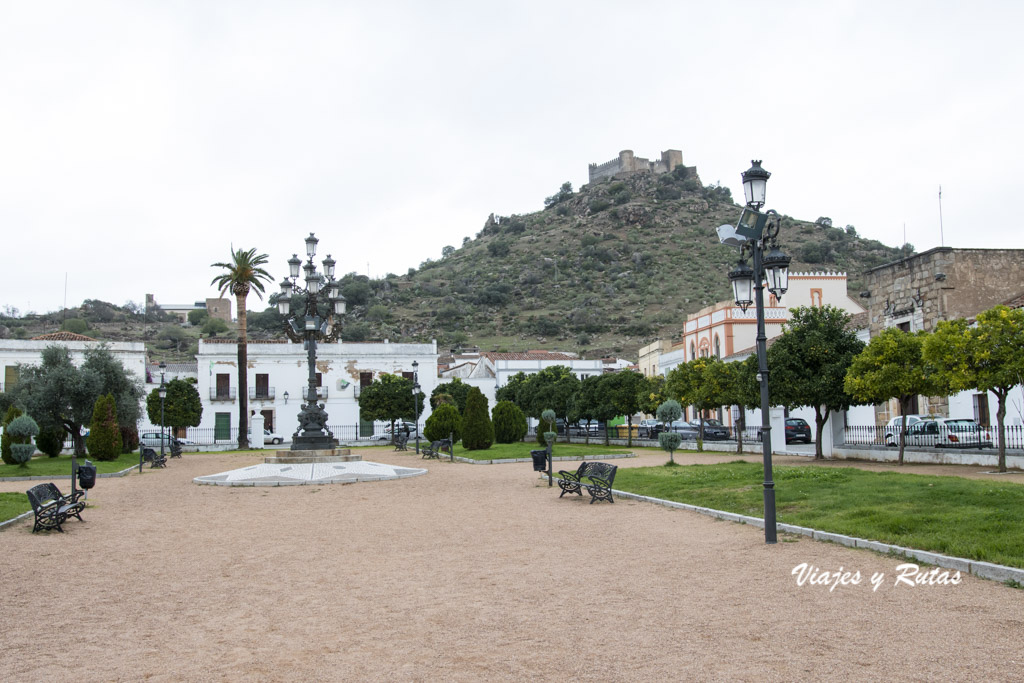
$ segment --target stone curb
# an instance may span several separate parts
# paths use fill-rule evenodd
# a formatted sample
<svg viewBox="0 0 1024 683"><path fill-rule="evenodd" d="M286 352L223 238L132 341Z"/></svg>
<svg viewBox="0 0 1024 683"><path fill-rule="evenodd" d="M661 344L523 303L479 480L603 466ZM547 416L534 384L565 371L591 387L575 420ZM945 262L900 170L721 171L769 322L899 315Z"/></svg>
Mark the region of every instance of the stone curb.
<svg viewBox="0 0 1024 683"><path fill-rule="evenodd" d="M0 523L0 530L2 530L22 520L33 516L34 512L30 510L15 517Z"/></svg>
<svg viewBox="0 0 1024 683"><path fill-rule="evenodd" d="M552 458L553 462L566 461L593 460L611 459L634 458L639 456L633 453L592 455L581 456L557 456ZM463 463L483 465L519 463L532 463L532 458L503 459L493 460L477 460L461 457L455 457L454 461Z"/></svg>
<svg viewBox="0 0 1024 683"><path fill-rule="evenodd" d="M71 474L66 475L50 475L15 477L0 477L0 482L32 481L41 480L71 480ZM137 470L139 465L134 465L121 471L113 473L97 473L96 478L107 478L124 477L133 470Z"/></svg>
<svg viewBox="0 0 1024 683"><path fill-rule="evenodd" d="M792 525L777 523L777 531L802 535L820 541L829 541L849 547L872 550L880 553L909 558L923 563L974 575L978 577L1003 582L1013 581L1024 585L1024 570L1006 566L961 558L915 549ZM764 529L763 519L687 504L670 501L612 489L615 496L699 513L723 520L752 525Z"/></svg>

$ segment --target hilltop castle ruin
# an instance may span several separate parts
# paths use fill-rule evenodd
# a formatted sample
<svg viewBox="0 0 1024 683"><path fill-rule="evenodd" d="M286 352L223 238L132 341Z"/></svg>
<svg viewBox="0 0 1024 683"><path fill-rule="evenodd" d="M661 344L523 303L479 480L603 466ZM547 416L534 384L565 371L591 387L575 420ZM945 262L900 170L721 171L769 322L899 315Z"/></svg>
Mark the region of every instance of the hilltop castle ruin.
<svg viewBox="0 0 1024 683"><path fill-rule="evenodd" d="M589 164L589 183L608 178L613 178L619 175L640 172L648 172L656 174L669 173L679 166L683 166L682 151L671 149L661 152L661 159L653 162L644 158L635 157L632 150L624 150L619 153L618 158L599 164L593 163ZM696 172L695 166L692 171Z"/></svg>

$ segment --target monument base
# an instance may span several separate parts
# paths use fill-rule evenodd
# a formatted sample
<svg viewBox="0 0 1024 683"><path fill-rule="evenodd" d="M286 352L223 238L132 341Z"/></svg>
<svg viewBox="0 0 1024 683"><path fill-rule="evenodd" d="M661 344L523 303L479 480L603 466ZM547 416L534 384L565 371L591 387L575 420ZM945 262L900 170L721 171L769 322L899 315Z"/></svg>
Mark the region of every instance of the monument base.
<svg viewBox="0 0 1024 683"><path fill-rule="evenodd" d="M362 461L361 455L351 453L349 448L336 448L334 449L293 451L294 450L278 450L275 456L265 457L265 464L291 464L314 463L349 462Z"/></svg>

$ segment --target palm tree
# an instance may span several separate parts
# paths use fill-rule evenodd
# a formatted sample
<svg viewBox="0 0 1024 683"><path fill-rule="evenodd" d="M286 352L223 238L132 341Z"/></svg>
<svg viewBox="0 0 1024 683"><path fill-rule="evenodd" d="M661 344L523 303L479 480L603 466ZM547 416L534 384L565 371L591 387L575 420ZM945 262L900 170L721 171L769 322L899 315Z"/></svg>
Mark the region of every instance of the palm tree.
<svg viewBox="0 0 1024 683"><path fill-rule="evenodd" d="M250 291L254 289L261 300L264 287L262 280L273 281L272 276L261 267L268 262L268 256L264 254L257 255L255 248L245 251L232 249L231 261L226 263L214 263L211 267L227 269L226 271L212 280L211 284L217 287L222 297L229 289L236 297L238 328L238 386L239 418L238 449L248 449L248 425L247 348L247 329L246 298Z"/></svg>

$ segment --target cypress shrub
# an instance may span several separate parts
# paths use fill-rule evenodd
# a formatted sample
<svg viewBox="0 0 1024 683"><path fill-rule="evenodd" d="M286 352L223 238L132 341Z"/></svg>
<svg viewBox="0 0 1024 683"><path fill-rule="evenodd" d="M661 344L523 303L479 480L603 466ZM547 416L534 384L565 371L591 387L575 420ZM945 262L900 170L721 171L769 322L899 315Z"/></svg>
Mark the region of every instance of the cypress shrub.
<svg viewBox="0 0 1024 683"><path fill-rule="evenodd" d="M454 405L444 404L438 406L426 420L424 428L424 437L431 442L448 438L453 435L454 442L458 442L461 437L462 418Z"/></svg>
<svg viewBox="0 0 1024 683"><path fill-rule="evenodd" d="M120 429L122 444L122 453L131 453L138 449L140 444L137 427L134 424L126 427L122 426Z"/></svg>
<svg viewBox="0 0 1024 683"><path fill-rule="evenodd" d="M50 457L57 457L60 453L63 447L64 435L64 430L60 427L51 427L41 430L36 440L36 444L38 449Z"/></svg>
<svg viewBox="0 0 1024 683"><path fill-rule="evenodd" d="M492 419L495 435L495 442L500 443L513 443L521 440L528 431L527 423L525 415L520 408L510 401L502 401L497 403L492 412Z"/></svg>
<svg viewBox="0 0 1024 683"><path fill-rule="evenodd" d="M495 440L495 431L487 409L487 400L478 387L472 387L468 393L462 427L463 431L462 438L463 447L469 450L482 450L489 449Z"/></svg>
<svg viewBox="0 0 1024 683"><path fill-rule="evenodd" d="M86 440L89 453L98 460L103 461L115 460L120 456L122 444L120 429L117 422L116 409L113 395L109 394L98 398L95 404L89 434Z"/></svg>
<svg viewBox="0 0 1024 683"><path fill-rule="evenodd" d="M13 442L11 436L7 430L8 425L16 418L22 415L22 411L12 404L8 409L3 420L4 432L0 440L0 457L5 464L13 465L19 463L14 459L11 447Z"/></svg>

